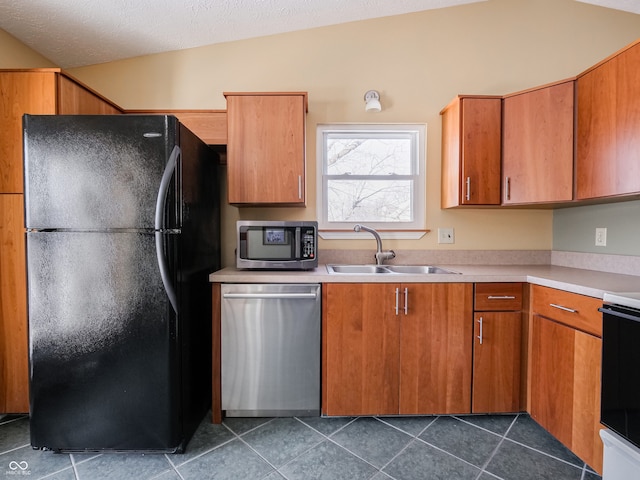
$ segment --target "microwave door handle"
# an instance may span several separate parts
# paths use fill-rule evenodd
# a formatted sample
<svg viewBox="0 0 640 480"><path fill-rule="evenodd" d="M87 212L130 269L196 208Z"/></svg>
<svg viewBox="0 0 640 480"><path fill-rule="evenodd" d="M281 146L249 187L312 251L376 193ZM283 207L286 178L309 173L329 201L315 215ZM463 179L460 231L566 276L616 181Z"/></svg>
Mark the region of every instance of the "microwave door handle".
<svg viewBox="0 0 640 480"><path fill-rule="evenodd" d="M301 228L296 226L295 231L295 244L294 255L294 259L298 259L301 258L301 253L300 249L301 245Z"/></svg>

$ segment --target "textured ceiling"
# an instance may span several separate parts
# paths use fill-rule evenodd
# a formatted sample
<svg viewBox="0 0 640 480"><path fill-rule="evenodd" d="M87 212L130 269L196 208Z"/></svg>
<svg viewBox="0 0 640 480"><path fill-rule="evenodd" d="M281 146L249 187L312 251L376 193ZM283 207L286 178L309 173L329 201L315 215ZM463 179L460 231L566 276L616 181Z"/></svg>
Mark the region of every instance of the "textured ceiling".
<svg viewBox="0 0 640 480"><path fill-rule="evenodd" d="M176 50L297 30L477 2L484 0L158 0L3 0L0 3L0 27L59 66L68 68L112 61L137 56ZM640 0L577 0L640 13Z"/></svg>

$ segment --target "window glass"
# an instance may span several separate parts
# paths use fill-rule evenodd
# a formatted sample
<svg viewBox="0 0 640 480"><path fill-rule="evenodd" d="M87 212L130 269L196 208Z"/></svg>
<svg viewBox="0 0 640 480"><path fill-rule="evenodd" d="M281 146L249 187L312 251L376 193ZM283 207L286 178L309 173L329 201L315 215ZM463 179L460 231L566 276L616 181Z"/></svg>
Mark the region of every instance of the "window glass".
<svg viewBox="0 0 640 480"><path fill-rule="evenodd" d="M424 229L425 193L425 140L426 126L413 124L373 125L318 125L318 214L320 230L352 230L355 223L363 223L382 230L401 230Z"/></svg>

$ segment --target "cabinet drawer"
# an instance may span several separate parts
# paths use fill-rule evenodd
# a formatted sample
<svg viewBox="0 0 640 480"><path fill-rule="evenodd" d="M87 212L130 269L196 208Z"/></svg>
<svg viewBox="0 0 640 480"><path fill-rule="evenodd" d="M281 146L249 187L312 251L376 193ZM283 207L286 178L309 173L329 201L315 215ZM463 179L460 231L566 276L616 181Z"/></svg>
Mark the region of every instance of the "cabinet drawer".
<svg viewBox="0 0 640 480"><path fill-rule="evenodd" d="M474 311L517 311L522 309L523 287L523 283L475 283Z"/></svg>
<svg viewBox="0 0 640 480"><path fill-rule="evenodd" d="M602 305L602 300L595 298L554 289L552 288L533 285L531 290L532 294L532 313L563 323L569 326L596 336L601 337L602 333L602 315L597 311Z"/></svg>

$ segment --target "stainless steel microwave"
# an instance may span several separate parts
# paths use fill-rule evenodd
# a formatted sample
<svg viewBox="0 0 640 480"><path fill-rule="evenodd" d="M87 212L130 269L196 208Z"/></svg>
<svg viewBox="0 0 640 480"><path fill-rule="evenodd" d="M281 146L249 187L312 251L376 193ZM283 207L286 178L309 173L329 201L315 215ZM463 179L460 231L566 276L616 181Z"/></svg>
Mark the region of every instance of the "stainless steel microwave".
<svg viewBox="0 0 640 480"><path fill-rule="evenodd" d="M236 268L274 270L306 270L316 268L318 264L317 255L317 236L318 224L314 221L237 221Z"/></svg>

